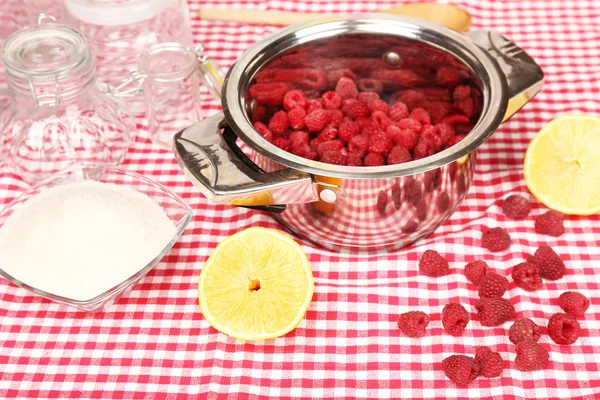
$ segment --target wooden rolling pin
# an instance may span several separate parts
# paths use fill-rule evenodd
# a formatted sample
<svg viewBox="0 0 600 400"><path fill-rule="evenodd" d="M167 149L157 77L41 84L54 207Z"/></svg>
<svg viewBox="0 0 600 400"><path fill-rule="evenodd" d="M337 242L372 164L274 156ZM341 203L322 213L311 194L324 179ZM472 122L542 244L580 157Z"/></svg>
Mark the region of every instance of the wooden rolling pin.
<svg viewBox="0 0 600 400"><path fill-rule="evenodd" d="M274 25L288 25L321 17L326 18L326 14L278 11L266 11L235 9L205 8L201 8L198 13L200 18L204 20ZM460 32L465 32L471 27L471 16L463 9L455 5L434 3L410 3L378 11L377 12L418 18L439 24Z"/></svg>

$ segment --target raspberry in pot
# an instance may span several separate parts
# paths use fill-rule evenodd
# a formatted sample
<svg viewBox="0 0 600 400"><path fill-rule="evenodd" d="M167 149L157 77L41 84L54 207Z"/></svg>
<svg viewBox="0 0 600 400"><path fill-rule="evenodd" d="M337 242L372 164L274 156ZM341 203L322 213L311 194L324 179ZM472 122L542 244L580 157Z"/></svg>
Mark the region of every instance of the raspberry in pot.
<svg viewBox="0 0 600 400"><path fill-rule="evenodd" d="M343 120L344 116L344 114L341 110L337 109L333 109L335 110L329 110L330 115L331 119L330 125L337 127L338 127Z"/></svg>
<svg viewBox="0 0 600 400"><path fill-rule="evenodd" d="M419 269L422 274L432 277L437 277L449 274L449 265L447 260L443 257L435 250L426 250L423 254L419 262Z"/></svg>
<svg viewBox="0 0 600 400"><path fill-rule="evenodd" d="M430 125L431 123L431 119L429 114L425 109L421 108L415 108L411 113L409 117L411 119L413 119L417 121L422 125Z"/></svg>
<svg viewBox="0 0 600 400"><path fill-rule="evenodd" d="M564 216L562 213L552 210L550 210L545 213L540 215L536 218L535 225L535 231L539 234L543 234L558 237L564 233L564 225L563 227Z"/></svg>
<svg viewBox="0 0 600 400"><path fill-rule="evenodd" d="M482 246L492 252L497 252L505 250L509 248L511 244L511 239L507 231L501 228L498 227L494 228L490 228L483 232L481 242L482 242Z"/></svg>
<svg viewBox="0 0 600 400"><path fill-rule="evenodd" d="M513 323L513 325L509 328L508 335L510 341L515 344L528 340L529 341L537 342L541 335L540 327L534 323L531 319L525 318L521 318Z"/></svg>
<svg viewBox="0 0 600 400"><path fill-rule="evenodd" d="M358 100L364 103L369 105L370 102L375 100L379 100L380 98L379 94L375 92L360 92L358 95ZM385 103L386 105L387 107L387 103Z"/></svg>
<svg viewBox="0 0 600 400"><path fill-rule="evenodd" d="M255 121L253 125L257 132L266 140L270 142L272 142L274 138L274 135L272 131L263 123L259 121Z"/></svg>
<svg viewBox="0 0 600 400"><path fill-rule="evenodd" d="M562 313L558 313L551 316L548 323L548 334L555 343L562 345L569 345L574 343L579 338L581 331L579 323L573 316Z"/></svg>
<svg viewBox="0 0 600 400"><path fill-rule="evenodd" d="M530 291L534 291L540 289L542 286L542 279L540 275L539 267L532 263L527 262L523 262L514 266L511 274L514 281L517 286L525 290Z"/></svg>
<svg viewBox="0 0 600 400"><path fill-rule="evenodd" d="M583 318L586 311L589 308L590 302L585 296L578 292L564 292L559 296L558 301L558 305L568 314L573 316L577 318Z"/></svg>
<svg viewBox="0 0 600 400"><path fill-rule="evenodd" d="M321 100L322 100L322 104L325 109L338 109L340 108L342 103L342 99L341 97L337 92L333 91L328 91L323 94Z"/></svg>
<svg viewBox="0 0 600 400"><path fill-rule="evenodd" d="M382 133L378 133L380 134L375 134L370 137L369 142L368 152L371 153L383 155L387 155L391 148L392 144L388 139L386 135Z"/></svg>
<svg viewBox="0 0 600 400"><path fill-rule="evenodd" d="M436 81L439 85L451 88L454 88L458 86L460 82L460 76L456 70L452 68L443 66L438 69L436 75Z"/></svg>
<svg viewBox="0 0 600 400"><path fill-rule="evenodd" d="M465 308L461 304L453 302L448 304L443 308L442 313L442 323L445 330L450 334L454 336L459 336L463 334L464 330L470 319L469 314Z"/></svg>
<svg viewBox="0 0 600 400"><path fill-rule="evenodd" d="M280 148L285 151L289 151L290 149L290 144L288 140L284 138L280 137L278 138L276 138L273 142L273 144L279 148Z"/></svg>
<svg viewBox="0 0 600 400"><path fill-rule="evenodd" d="M323 142L322 142L318 144L317 149L317 153L321 158L325 152L330 151L340 151L344 146L344 145L341 141L337 140L331 140Z"/></svg>
<svg viewBox="0 0 600 400"><path fill-rule="evenodd" d="M410 153L407 149L399 145L395 145L392 149L388 155L387 160L387 164L390 165L394 164L398 164L411 161L412 157Z"/></svg>
<svg viewBox="0 0 600 400"><path fill-rule="evenodd" d="M425 335L426 329L429 323L429 317L424 312L416 311L411 311L400 315L398 321L398 326L402 333L407 336L413 338L423 337Z"/></svg>
<svg viewBox="0 0 600 400"><path fill-rule="evenodd" d="M524 371L535 371L545 369L549 360L549 354L546 349L534 341L526 340L517 344L516 351L517 355L515 360L515 364L518 369Z"/></svg>
<svg viewBox="0 0 600 400"><path fill-rule="evenodd" d="M546 245L544 245L539 247L529 261L533 263L539 267L539 273L542 278L552 280L556 280L562 278L566 271L564 263L558 254L556 254L552 248Z"/></svg>
<svg viewBox="0 0 600 400"><path fill-rule="evenodd" d="M480 280L478 286L478 293L481 298L489 298L502 297L506 291L508 287L509 282L505 277L501 276L494 272L487 272Z"/></svg>
<svg viewBox="0 0 600 400"><path fill-rule="evenodd" d="M347 156L343 155L340 151L332 150L328 151L325 151L322 156L321 156L319 161L326 163L338 165L344 165L346 164Z"/></svg>
<svg viewBox="0 0 600 400"><path fill-rule="evenodd" d="M353 80L343 76L338 81L336 85L335 91L340 95L342 99L350 99L348 98L356 99L358 95L358 90L356 85Z"/></svg>
<svg viewBox="0 0 600 400"><path fill-rule="evenodd" d="M384 101L380 99L374 99L366 103L371 110L373 114L376 112L382 112L384 116L386 116L387 119L387 114L389 110L389 108L388 104ZM360 96L359 94L359 98L360 100Z"/></svg>
<svg viewBox="0 0 600 400"><path fill-rule="evenodd" d="M352 138L360 133L360 129L357 123L353 121L343 121L338 128L338 135L340 139L346 142L350 141Z"/></svg>
<svg viewBox="0 0 600 400"><path fill-rule="evenodd" d="M405 103L398 102L389 108L388 113L388 115L392 121L399 121L405 118L409 117L409 112L408 108Z"/></svg>
<svg viewBox="0 0 600 400"><path fill-rule="evenodd" d="M366 78L364 79L359 79L357 83L358 89L363 92L372 92L379 93L383 92L383 87L382 82L376 79Z"/></svg>
<svg viewBox="0 0 600 400"><path fill-rule="evenodd" d="M321 109L322 109L322 105L320 100L318 99L312 99L307 102L306 113L309 114L316 110Z"/></svg>
<svg viewBox="0 0 600 400"><path fill-rule="evenodd" d="M360 134L355 136L354 136L349 140L348 147L349 151L353 152L358 151L367 152L369 145L370 140L369 139L368 135ZM384 164L380 164L378 165L382 165Z"/></svg>
<svg viewBox="0 0 600 400"><path fill-rule="evenodd" d="M529 200L522 196L518 195L511 195L504 200L502 207L503 213L510 218L517 219L525 218L530 213L531 209L531 204Z"/></svg>
<svg viewBox="0 0 600 400"><path fill-rule="evenodd" d="M507 321L512 319L514 315L514 307L508 300L501 298L483 298L476 301L475 307L478 313L478 318L482 326L497 326L502 324Z"/></svg>
<svg viewBox="0 0 600 400"><path fill-rule="evenodd" d="M284 111L277 111L271 118L268 125L269 129L276 135L280 135L287 130L289 125L288 114Z"/></svg>
<svg viewBox="0 0 600 400"><path fill-rule="evenodd" d="M466 386L474 380L479 374L479 365L474 358L463 355L452 355L442 361L442 368L446 376L452 381L459 386Z"/></svg>
<svg viewBox="0 0 600 400"><path fill-rule="evenodd" d="M297 107L293 109L288 112L288 117L289 127L293 130L299 130L305 128L305 123L306 111L302 108Z"/></svg>
<svg viewBox="0 0 600 400"><path fill-rule="evenodd" d="M481 280L485 275L488 271L489 268L486 262L482 260L475 260L466 264L464 273L466 278L477 286Z"/></svg>
<svg viewBox="0 0 600 400"><path fill-rule="evenodd" d="M331 120L331 114L325 110L321 109L318 109L308 114L305 118L305 122L306 126L310 131L315 132L321 132L325 127Z"/></svg>
<svg viewBox="0 0 600 400"><path fill-rule="evenodd" d="M387 136L397 144L409 150L413 149L416 146L419 136L417 132L412 130L404 130L394 125L390 125L386 130Z"/></svg>
<svg viewBox="0 0 600 400"><path fill-rule="evenodd" d="M286 93L283 98L283 105L286 110L290 111L296 108L306 109L308 103L303 92L300 90L291 90Z"/></svg>
<svg viewBox="0 0 600 400"><path fill-rule="evenodd" d="M381 166L386 164L382 155L373 153L368 153L363 160L363 165L366 166Z"/></svg>

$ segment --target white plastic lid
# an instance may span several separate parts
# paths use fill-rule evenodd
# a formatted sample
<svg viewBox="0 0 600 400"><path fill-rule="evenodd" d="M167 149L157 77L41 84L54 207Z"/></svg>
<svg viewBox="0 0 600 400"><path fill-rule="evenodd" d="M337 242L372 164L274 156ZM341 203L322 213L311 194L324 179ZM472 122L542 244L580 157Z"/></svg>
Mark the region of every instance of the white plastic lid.
<svg viewBox="0 0 600 400"><path fill-rule="evenodd" d="M70 14L75 18L86 23L108 26L128 25L150 19L163 11L168 7L172 0L85 0L64 0L65 7Z"/></svg>

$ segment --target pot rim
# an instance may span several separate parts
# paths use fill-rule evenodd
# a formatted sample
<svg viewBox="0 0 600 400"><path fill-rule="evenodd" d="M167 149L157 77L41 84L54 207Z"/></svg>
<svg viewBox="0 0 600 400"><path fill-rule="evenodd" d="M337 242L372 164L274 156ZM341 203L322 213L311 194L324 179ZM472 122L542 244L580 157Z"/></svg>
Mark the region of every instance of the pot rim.
<svg viewBox="0 0 600 400"><path fill-rule="evenodd" d="M257 43L241 55L229 71L224 82L222 104L227 123L243 142L259 153L285 166L312 174L351 179L384 178L411 175L437 168L461 158L475 150L486 141L502 122L506 112L509 98L508 84L498 63L491 55L466 36L437 24L413 18L368 14L349 18L331 17L293 25ZM453 55L471 70L480 85L483 96L483 104L480 118L464 139L454 146L428 157L400 164L370 167L339 166L306 159L280 149L262 138L254 128L246 112L245 93L255 73L282 52L298 45L335 36L342 33L366 33L391 35L419 41Z"/></svg>

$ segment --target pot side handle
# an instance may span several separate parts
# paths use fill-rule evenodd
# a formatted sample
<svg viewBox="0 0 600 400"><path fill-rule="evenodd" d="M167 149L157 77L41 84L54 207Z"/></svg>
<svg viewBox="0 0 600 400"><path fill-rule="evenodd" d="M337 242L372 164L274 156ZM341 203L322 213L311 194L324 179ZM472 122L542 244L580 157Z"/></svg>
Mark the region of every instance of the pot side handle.
<svg viewBox="0 0 600 400"><path fill-rule="evenodd" d="M508 85L510 97L505 115L503 121L507 120L539 92L543 84L544 75L542 70L528 54L514 43L507 39L497 32L488 30L474 30L465 34L487 51L498 63L506 78Z"/></svg>
<svg viewBox="0 0 600 400"><path fill-rule="evenodd" d="M178 162L185 174L200 191L210 200L216 203L241 206L272 212L283 212L286 204L315 201L318 197L310 175L300 171L288 168L266 173L248 158L235 143L237 137L227 125L222 111L177 133L174 137L174 151Z"/></svg>

